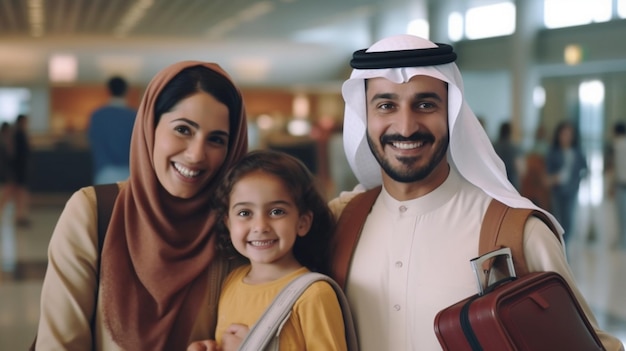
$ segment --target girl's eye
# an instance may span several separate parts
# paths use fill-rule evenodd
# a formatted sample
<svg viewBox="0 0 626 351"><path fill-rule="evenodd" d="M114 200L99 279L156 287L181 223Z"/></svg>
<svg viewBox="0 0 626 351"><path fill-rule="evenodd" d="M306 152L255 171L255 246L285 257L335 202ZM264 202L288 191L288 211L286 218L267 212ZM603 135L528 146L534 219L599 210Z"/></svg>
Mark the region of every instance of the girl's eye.
<svg viewBox="0 0 626 351"><path fill-rule="evenodd" d="M237 212L237 216L242 217L246 217L250 215L250 211L246 210L242 210Z"/></svg>
<svg viewBox="0 0 626 351"><path fill-rule="evenodd" d="M270 211L270 215L275 216L277 216L285 214L285 211L281 209L273 209Z"/></svg>

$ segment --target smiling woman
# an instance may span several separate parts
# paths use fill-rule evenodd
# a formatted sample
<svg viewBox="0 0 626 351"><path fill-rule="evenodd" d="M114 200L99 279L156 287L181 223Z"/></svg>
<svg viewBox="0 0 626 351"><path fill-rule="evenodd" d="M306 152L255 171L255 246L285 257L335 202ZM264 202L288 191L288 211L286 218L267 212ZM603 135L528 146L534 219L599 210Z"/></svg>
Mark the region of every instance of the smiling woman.
<svg viewBox="0 0 626 351"><path fill-rule="evenodd" d="M215 322L214 310L201 307L220 291L219 284L209 285L209 281L221 282L229 267L216 252L212 232L216 219L209 206L209 202L226 169L243 155L247 148L247 132L241 95L226 73L217 64L187 61L169 66L154 77L147 89L138 111L131 142L131 168L129 181L119 183L119 194L112 209L111 218L102 247L98 247L94 187L78 190L67 203L50 241L48 269L43 284L36 350L125 350L129 349L180 350L193 340L213 337L213 328L206 326Z"/></svg>

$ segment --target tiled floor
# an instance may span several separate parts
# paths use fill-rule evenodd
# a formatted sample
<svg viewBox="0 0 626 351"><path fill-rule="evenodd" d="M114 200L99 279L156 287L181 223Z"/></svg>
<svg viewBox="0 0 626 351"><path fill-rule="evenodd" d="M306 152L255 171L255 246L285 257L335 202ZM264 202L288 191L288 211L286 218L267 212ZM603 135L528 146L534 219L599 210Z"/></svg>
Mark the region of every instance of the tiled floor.
<svg viewBox="0 0 626 351"><path fill-rule="evenodd" d="M32 226L27 229L10 227L7 220L2 220L0 228L0 261L2 265L0 276L0 350L26 350L34 335L39 311L39 295L41 287L41 280L45 268L47 244L58 216L62 209L65 197L61 196L51 200L34 201ZM568 245L568 256L580 288L591 305L602 328L626 341L626 261L626 252L613 247L615 236L615 217L610 203L606 203L592 210L582 209L579 213L578 233L571 238Z"/></svg>

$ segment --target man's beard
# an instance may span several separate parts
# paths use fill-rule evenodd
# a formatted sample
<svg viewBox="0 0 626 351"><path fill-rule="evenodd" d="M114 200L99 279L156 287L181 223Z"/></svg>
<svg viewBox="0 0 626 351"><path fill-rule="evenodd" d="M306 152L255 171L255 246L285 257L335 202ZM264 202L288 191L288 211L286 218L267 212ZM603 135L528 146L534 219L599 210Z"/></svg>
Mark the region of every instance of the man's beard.
<svg viewBox="0 0 626 351"><path fill-rule="evenodd" d="M407 138L399 135L385 135L380 138L380 151L376 146L368 133L366 133L368 144L372 153L383 170L389 177L398 182L405 183L409 183L423 180L428 177L445 157L449 144L449 136L447 135L437 143L435 143L436 140L432 134L428 134L417 132ZM433 155L426 165L418 168L411 168L415 163L419 161L419 157L397 157L396 159L406 166L406 170L393 169L395 168L385 157L383 149L385 145L392 141L409 141L413 142L422 141L427 141L432 143L435 147L435 151Z"/></svg>

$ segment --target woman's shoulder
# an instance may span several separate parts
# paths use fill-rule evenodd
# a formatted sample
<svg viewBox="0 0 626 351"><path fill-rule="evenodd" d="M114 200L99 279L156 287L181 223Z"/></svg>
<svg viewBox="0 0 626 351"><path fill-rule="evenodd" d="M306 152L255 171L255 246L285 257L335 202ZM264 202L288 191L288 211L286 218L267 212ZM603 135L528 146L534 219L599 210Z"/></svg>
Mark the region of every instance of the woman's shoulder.
<svg viewBox="0 0 626 351"><path fill-rule="evenodd" d="M70 199L70 201L87 201L91 202L95 204L96 198L96 194L94 186L87 186L79 189L74 193Z"/></svg>
<svg viewBox="0 0 626 351"><path fill-rule="evenodd" d="M92 207L95 206L96 199L96 195L95 190L93 186L87 186L79 189L74 192L69 198L66 202L65 207L63 212L75 210L84 210L88 207Z"/></svg>
<svg viewBox="0 0 626 351"><path fill-rule="evenodd" d="M95 193L93 187L84 187L74 192L67 201L63 210L57 221L56 225L51 237L49 245L49 255L53 256L57 260L62 257L66 257L65 253L71 252L76 255L93 258L97 255L96 224Z"/></svg>

